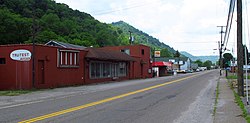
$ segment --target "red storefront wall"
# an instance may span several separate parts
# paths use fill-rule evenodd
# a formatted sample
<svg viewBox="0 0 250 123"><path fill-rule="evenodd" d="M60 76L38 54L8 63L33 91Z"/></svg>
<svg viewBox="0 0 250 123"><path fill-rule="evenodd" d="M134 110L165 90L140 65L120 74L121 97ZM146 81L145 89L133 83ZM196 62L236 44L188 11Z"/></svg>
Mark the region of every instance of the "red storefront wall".
<svg viewBox="0 0 250 123"><path fill-rule="evenodd" d="M145 78L152 78L153 75L151 69L152 71L152 65L150 57L150 47L143 45L130 45L126 46L113 46L103 47L104 49L120 51L125 49L129 49L130 51L130 56L134 58L135 60L135 61L130 63L130 69L129 73L130 75L130 79ZM150 70L151 72L151 73L149 72Z"/></svg>
<svg viewBox="0 0 250 123"><path fill-rule="evenodd" d="M32 87L32 62L30 61L15 61L10 58L10 55L12 51L16 50L23 49L31 51L32 47L25 45L18 45L20 46L15 45L11 45L9 46L0 46L0 57L1 59L5 59L5 64L0 64L0 90L15 89L28 89Z"/></svg>
<svg viewBox="0 0 250 123"><path fill-rule="evenodd" d="M35 47L35 83L33 88L32 79L32 59L29 61L15 61L10 58L10 53L15 50L19 50L22 49L30 51L32 54L32 45L7 45L3 46L0 46L0 59L3 58L5 59L5 64L0 64L0 90L22 89L41 88L53 88L62 86L79 85L85 84L102 82L114 80L112 78L94 79L90 79L89 74L89 62L93 59L86 60L85 57L88 52L84 50L71 49L61 48L51 46L37 45ZM152 73L147 72L152 69L152 65L150 62L150 48L146 46L142 45L135 45L131 46L105 47L105 48L113 50L130 49L130 55L136 60L127 63L129 69L126 77L120 77L116 80L122 80L138 78L148 78L152 77ZM79 63L78 67L58 67L58 49L63 50L73 50L79 52ZM112 62L118 62L116 61L109 61ZM142 50L145 52L142 54Z"/></svg>
<svg viewBox="0 0 250 123"><path fill-rule="evenodd" d="M51 88L70 85L77 85L84 84L84 72L83 68L84 64L84 57L87 52L85 51L79 51L79 67L71 68L62 68L57 66L57 60L58 48L49 46L37 45L35 47L35 84L34 88ZM32 45L8 45L4 46L0 46L0 58L5 58L5 64L0 64L0 90L21 89L29 89L33 88L32 79L32 60L28 61L15 61L10 58L10 53L15 50L21 50L19 49L29 50L32 54Z"/></svg>

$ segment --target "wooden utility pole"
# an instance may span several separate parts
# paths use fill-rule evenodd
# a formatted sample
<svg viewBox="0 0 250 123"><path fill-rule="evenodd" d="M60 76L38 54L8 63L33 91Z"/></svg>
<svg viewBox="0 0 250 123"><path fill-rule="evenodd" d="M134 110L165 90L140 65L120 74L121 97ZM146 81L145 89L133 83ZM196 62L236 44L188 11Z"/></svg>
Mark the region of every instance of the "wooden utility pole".
<svg viewBox="0 0 250 123"><path fill-rule="evenodd" d="M223 67L222 54L222 49L224 45L223 42L223 33L226 33L222 30L224 29L222 28L226 26L216 26L221 28L220 35L221 33L221 40L219 44L219 59L220 73L220 77L222 75L222 71L221 70Z"/></svg>
<svg viewBox="0 0 250 123"><path fill-rule="evenodd" d="M242 0L237 0L237 63L238 69L237 76L238 74L237 79L238 89L238 93L240 96L244 96L244 88L243 71L243 52L242 35Z"/></svg>

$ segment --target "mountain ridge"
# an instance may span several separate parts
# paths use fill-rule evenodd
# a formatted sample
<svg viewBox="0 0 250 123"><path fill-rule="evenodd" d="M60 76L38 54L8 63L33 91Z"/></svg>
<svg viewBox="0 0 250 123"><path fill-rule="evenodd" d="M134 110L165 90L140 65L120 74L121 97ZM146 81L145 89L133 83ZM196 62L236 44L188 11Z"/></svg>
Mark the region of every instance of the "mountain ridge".
<svg viewBox="0 0 250 123"><path fill-rule="evenodd" d="M207 61L208 60L212 61L212 63L216 63L218 61L219 57L219 56L214 55L213 57L213 55L205 56L194 56L191 54L185 51L181 51L180 53L188 57L193 61L200 60L203 62Z"/></svg>

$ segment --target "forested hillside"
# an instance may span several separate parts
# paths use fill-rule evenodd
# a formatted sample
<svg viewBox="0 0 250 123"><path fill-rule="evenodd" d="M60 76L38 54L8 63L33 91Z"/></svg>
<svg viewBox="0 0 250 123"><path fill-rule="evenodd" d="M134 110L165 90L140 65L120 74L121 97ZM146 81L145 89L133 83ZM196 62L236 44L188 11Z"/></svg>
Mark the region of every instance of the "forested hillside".
<svg viewBox="0 0 250 123"><path fill-rule="evenodd" d="M32 37L34 36L35 43L43 44L51 40L55 40L68 43L86 46L92 46L97 47L115 45L129 45L129 35L128 30L132 31L135 36L135 43L142 43L160 49L164 49L163 51L167 53L174 53L175 51L167 45L154 38L143 32L123 22L119 22L111 24L102 23L97 20L90 15L86 13L71 9L68 5L64 4L58 3L52 0L1 0L0 3L0 45L9 44L15 44L32 43Z"/></svg>
<svg viewBox="0 0 250 123"><path fill-rule="evenodd" d="M61 41L75 44L88 46L92 45L96 46L109 45L118 45L124 42L119 42L121 37L118 34L122 32L109 24L100 23L99 21L94 19L91 15L81 12L77 10L73 10L64 4L55 3L55 1L49 0L1 0L0 19L0 34L1 44L24 43L31 42L32 33L36 33L35 40L36 43L44 43L50 40L57 40Z"/></svg>
<svg viewBox="0 0 250 123"><path fill-rule="evenodd" d="M120 22L115 22L111 24L123 30L124 33L127 33L128 36L129 31L131 31L133 36L134 36L134 43L140 43L153 47L163 49L167 48L168 51L172 53L175 53L175 50L167 45L161 42L157 39L147 34L142 31L141 31L126 23L122 21L118 21Z"/></svg>

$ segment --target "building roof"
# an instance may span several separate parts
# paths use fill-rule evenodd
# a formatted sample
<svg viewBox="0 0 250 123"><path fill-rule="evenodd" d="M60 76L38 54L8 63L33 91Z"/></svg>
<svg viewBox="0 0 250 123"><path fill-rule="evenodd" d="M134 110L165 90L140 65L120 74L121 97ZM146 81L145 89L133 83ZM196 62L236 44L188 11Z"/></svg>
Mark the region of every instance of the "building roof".
<svg viewBox="0 0 250 123"><path fill-rule="evenodd" d="M86 47L77 45L75 45L67 43L55 41L52 40L48 42L44 45L54 46L66 48L76 49L80 49L81 50L86 49Z"/></svg>
<svg viewBox="0 0 250 123"><path fill-rule="evenodd" d="M86 56L86 58L96 59L105 60L120 61L135 61L134 58L133 58L125 53L117 51L110 50L98 48L87 48L88 52Z"/></svg>
<svg viewBox="0 0 250 123"><path fill-rule="evenodd" d="M137 46L141 46L151 48L149 46L142 44L131 44L133 45L128 45L114 46L106 46L102 48L104 48L117 47L123 48L127 48Z"/></svg>

